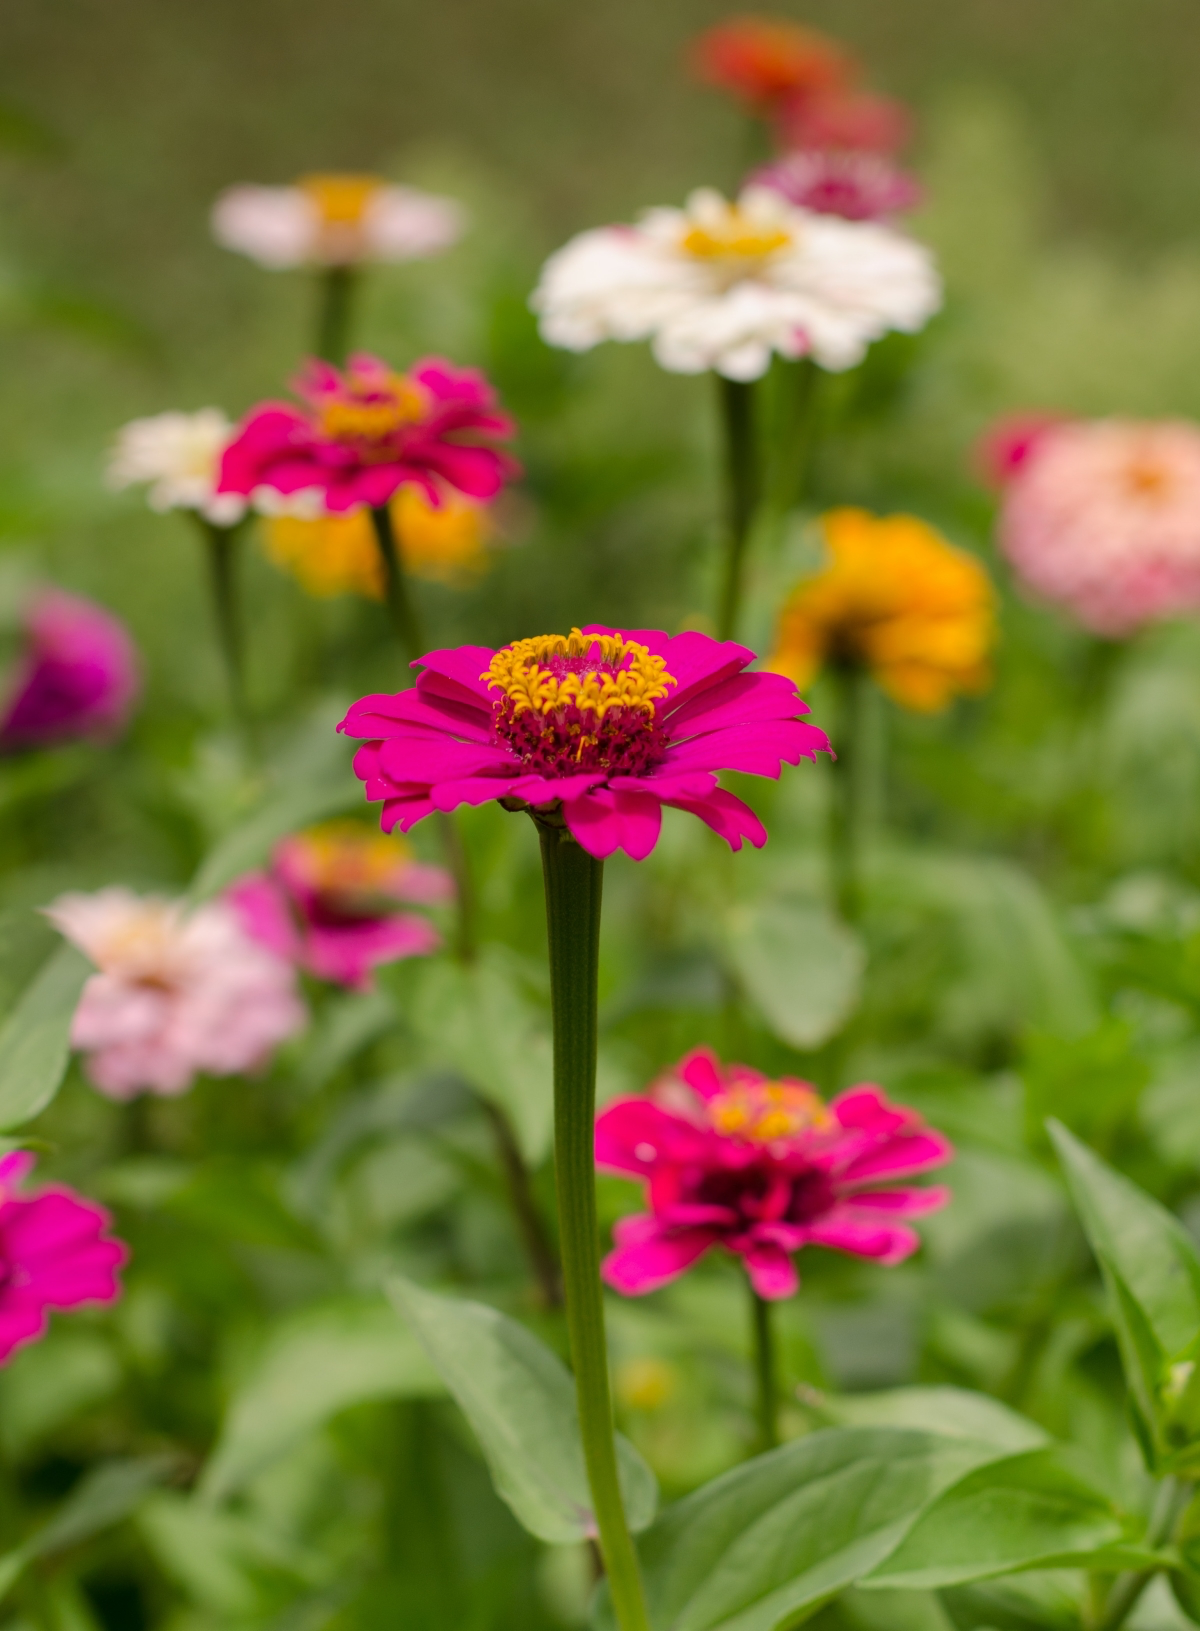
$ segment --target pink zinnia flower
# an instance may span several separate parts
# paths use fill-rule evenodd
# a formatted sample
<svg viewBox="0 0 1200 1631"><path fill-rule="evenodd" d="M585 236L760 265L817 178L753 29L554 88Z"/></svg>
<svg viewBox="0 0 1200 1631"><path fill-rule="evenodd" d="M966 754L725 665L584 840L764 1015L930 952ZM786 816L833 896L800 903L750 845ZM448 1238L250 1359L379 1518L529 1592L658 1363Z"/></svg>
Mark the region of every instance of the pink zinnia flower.
<svg viewBox="0 0 1200 1631"><path fill-rule="evenodd" d="M275 1047L301 1029L307 1020L291 965L247 936L232 905L215 901L185 913L182 904L112 886L92 894L68 893L44 910L53 925L95 963L99 971L87 980L72 1024L71 1043L86 1055L86 1069L93 1083L110 1098L125 1100L145 1091L173 1097L186 1091L198 1073L225 1076L261 1068Z"/></svg>
<svg viewBox="0 0 1200 1631"><path fill-rule="evenodd" d="M359 989L370 989L375 966L436 951L442 940L426 917L394 910L398 901L425 905L445 903L454 897L454 881L445 869L417 862L402 841L385 838L353 821L331 822L284 839L275 850L269 872L252 874L237 881L227 893L247 932L260 943L320 979Z"/></svg>
<svg viewBox="0 0 1200 1631"><path fill-rule="evenodd" d="M0 1159L0 1361L5 1363L17 1349L45 1335L50 1309L71 1309L87 1303L111 1303L121 1294L117 1273L129 1256L126 1245L107 1234L111 1219L107 1211L61 1186L48 1187L27 1195L18 1195L18 1187L34 1165L34 1156L18 1150Z"/></svg>
<svg viewBox="0 0 1200 1631"><path fill-rule="evenodd" d="M514 434L513 422L497 409L496 395L481 373L433 358L417 363L408 374L398 374L373 355L355 354L343 370L312 359L295 387L305 407L271 401L251 410L223 454L217 492L244 495L266 509L302 494L316 512L341 513L361 505L380 508L406 483L420 487L435 507L441 503L442 482L473 499L491 500L520 467L492 442Z"/></svg>
<svg viewBox="0 0 1200 1631"><path fill-rule="evenodd" d="M581 631L524 639L496 651L476 645L436 651L412 666L423 668L414 690L366 697L352 707L339 729L368 741L354 759L369 800L383 800L382 828L407 830L430 812L499 799L511 808L561 809L565 824L585 850L600 859L621 848L636 861L647 857L658 840L663 804L696 814L737 850L745 837L761 848L767 832L749 806L717 784L720 769L777 777L783 765L830 748L825 734L799 717L808 711L791 681L779 675L744 672L755 655L742 646L690 631L672 638L658 631L624 631L591 625Z"/></svg>
<svg viewBox="0 0 1200 1631"><path fill-rule="evenodd" d="M921 190L915 179L883 156L868 152L829 148L808 148L790 153L753 171L745 184L772 189L800 208L857 221L882 221L914 207L920 202Z"/></svg>
<svg viewBox="0 0 1200 1631"><path fill-rule="evenodd" d="M122 622L92 601L49 588L35 595L23 618L27 643L0 722L0 752L33 748L81 738L109 738L125 725L139 689L135 648Z"/></svg>
<svg viewBox="0 0 1200 1631"><path fill-rule="evenodd" d="M644 1180L648 1212L621 1219L614 1231L616 1246L602 1265L605 1280L624 1295L644 1295L673 1280L717 1244L741 1257L755 1292L767 1299L787 1298L799 1287L792 1254L806 1245L820 1245L893 1265L915 1252L921 1241L907 1220L930 1213L950 1199L946 1189L894 1185L949 1161L952 1145L911 1110L890 1103L880 1088L866 1083L846 1090L826 1107L811 1084L790 1078L773 1081L740 1063L723 1068L710 1049L691 1052L645 1096L620 1099L602 1110L596 1125L596 1162L603 1171Z"/></svg>
<svg viewBox="0 0 1200 1631"><path fill-rule="evenodd" d="M1200 429L1183 421L1145 422L1114 419L1089 422L1068 422L1043 429L1004 488L999 525L999 544L1025 586L1043 599L1067 609L1086 629L1109 638L1126 637L1148 622L1200 611Z"/></svg>

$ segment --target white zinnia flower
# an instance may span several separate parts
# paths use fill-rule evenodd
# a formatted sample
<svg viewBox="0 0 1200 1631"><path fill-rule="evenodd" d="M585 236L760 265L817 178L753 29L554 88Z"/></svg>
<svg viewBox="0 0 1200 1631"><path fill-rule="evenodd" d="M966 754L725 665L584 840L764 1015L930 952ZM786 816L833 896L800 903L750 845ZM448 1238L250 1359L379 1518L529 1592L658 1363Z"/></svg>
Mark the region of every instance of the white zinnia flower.
<svg viewBox="0 0 1200 1631"><path fill-rule="evenodd" d="M218 525L231 526L245 514L246 502L240 495L215 492L222 454L232 435L234 426L218 408L207 408L192 413L169 412L132 421L119 430L107 468L107 481L114 489L147 483L149 505L159 512L179 508L194 510Z"/></svg>
<svg viewBox="0 0 1200 1631"><path fill-rule="evenodd" d="M465 215L458 202L404 186L388 184L368 176L325 174L305 177L292 186L235 185L221 194L214 205L211 221L214 237L223 247L242 253L269 269L280 270L306 265L346 266L368 261L400 261L428 257L452 245L462 233Z"/></svg>
<svg viewBox="0 0 1200 1631"><path fill-rule="evenodd" d="M941 283L930 251L895 230L874 222L849 221L795 207L771 189L750 187L732 204L710 188L694 191L683 210L655 207L634 226L611 226L580 233L547 261L531 302L546 341L569 350L585 350L605 340L651 340L654 357L667 371L689 373L713 369L730 379L748 381L766 372L773 350L790 359L810 355L825 369L839 372L860 362L869 344L893 329L914 333L941 305Z"/></svg>

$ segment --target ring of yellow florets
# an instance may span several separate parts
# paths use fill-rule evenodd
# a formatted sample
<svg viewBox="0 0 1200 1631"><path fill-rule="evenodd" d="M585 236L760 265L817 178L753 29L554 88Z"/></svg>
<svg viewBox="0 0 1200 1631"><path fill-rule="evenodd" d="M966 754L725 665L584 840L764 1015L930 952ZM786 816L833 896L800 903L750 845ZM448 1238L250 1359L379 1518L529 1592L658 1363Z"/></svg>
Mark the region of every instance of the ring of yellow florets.
<svg viewBox="0 0 1200 1631"><path fill-rule="evenodd" d="M392 440L400 430L423 419L426 411L426 394L418 383L404 375L392 373L384 381L356 382L352 375L347 378L343 391L321 402L318 411L321 432L328 439L355 447L360 456L368 460L372 457L389 458L393 454Z"/></svg>
<svg viewBox="0 0 1200 1631"><path fill-rule="evenodd" d="M668 741L655 707L677 682L665 669L665 660L640 643L615 635L585 635L576 627L569 636L549 635L520 640L498 651L481 677L498 693L494 708L495 738L515 754L531 772L556 777L600 770L607 774L638 775L662 760Z"/></svg>
<svg viewBox="0 0 1200 1631"><path fill-rule="evenodd" d="M808 1085L790 1081L774 1082L737 1082L709 1101L708 1110L711 1126L720 1134L763 1145L789 1140L809 1131L823 1131L832 1125L832 1117L816 1091Z"/></svg>

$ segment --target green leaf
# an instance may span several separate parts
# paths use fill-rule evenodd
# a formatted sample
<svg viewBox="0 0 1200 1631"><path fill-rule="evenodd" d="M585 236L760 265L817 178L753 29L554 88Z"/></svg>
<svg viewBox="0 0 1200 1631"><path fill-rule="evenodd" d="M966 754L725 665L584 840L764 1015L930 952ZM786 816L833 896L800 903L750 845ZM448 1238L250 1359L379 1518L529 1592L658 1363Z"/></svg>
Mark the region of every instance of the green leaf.
<svg viewBox="0 0 1200 1631"><path fill-rule="evenodd" d="M344 780L332 777L275 792L254 812L219 840L203 861L189 890L188 901L194 905L216 894L244 874L264 867L277 843L290 833L360 806L362 790L349 776Z"/></svg>
<svg viewBox="0 0 1200 1631"><path fill-rule="evenodd" d="M801 1050L818 1047L841 1029L858 1002L866 954L860 939L820 905L785 899L773 899L733 909L728 922L727 946L730 963L749 1003L758 1009L772 1032Z"/></svg>
<svg viewBox="0 0 1200 1631"><path fill-rule="evenodd" d="M1101 1555L1109 1569L1132 1560L1134 1554L1119 1551L1128 1526L1108 1499L1064 1465L1056 1449L1032 1451L974 1471L930 1505L894 1553L860 1582L860 1588L929 1589L1030 1569L1082 1565Z"/></svg>
<svg viewBox="0 0 1200 1631"><path fill-rule="evenodd" d="M596 1533L579 1430L573 1380L558 1358L523 1326L486 1305L435 1295L397 1277L389 1285L390 1295L418 1334L440 1374L474 1430L489 1465L496 1489L528 1531L550 1544L577 1541ZM618 1434L618 1462L628 1521L635 1532L651 1524L658 1501L654 1476L631 1445Z"/></svg>
<svg viewBox="0 0 1200 1631"><path fill-rule="evenodd" d="M199 1495L208 1503L223 1501L342 1410L367 1401L437 1394L442 1386L415 1339L385 1303L336 1303L306 1310L277 1327L258 1361L233 1394L216 1447L200 1480Z"/></svg>
<svg viewBox="0 0 1200 1631"><path fill-rule="evenodd" d="M147 1502L138 1515L138 1530L164 1572L209 1613L199 1624L244 1630L278 1624L285 1610L296 1601L299 1587L312 1584L323 1562L312 1548L303 1548L254 1513L243 1515L207 1505L198 1500L165 1490Z"/></svg>
<svg viewBox="0 0 1200 1631"><path fill-rule="evenodd" d="M651 1622L657 1631L771 1631L790 1626L890 1556L926 1505L966 1474L1000 1454L996 1447L929 1433L880 1427L823 1430L741 1465L669 1508L639 1543ZM614 1625L609 1607L602 1601L597 1623L607 1631Z"/></svg>
<svg viewBox="0 0 1200 1631"><path fill-rule="evenodd" d="M905 1387L859 1394L817 1396L810 1405L820 1417L836 1425L910 1428L991 1445L1006 1451L1022 1451L1045 1446L1050 1439L1043 1429L994 1398L950 1385L925 1387Z"/></svg>
<svg viewBox="0 0 1200 1631"><path fill-rule="evenodd" d="M71 945L61 945L26 988L0 1030L0 1130L14 1129L33 1118L54 1098L66 1071L70 1055L70 1027L83 985L94 969L88 960Z"/></svg>
<svg viewBox="0 0 1200 1631"><path fill-rule="evenodd" d="M529 1002L511 965L486 951L469 968L449 959L428 962L420 971L412 1018L420 1036L427 1065L453 1069L480 1096L498 1105L509 1117L526 1160L536 1166L549 1150L553 1124L552 1042L545 1016Z"/></svg>

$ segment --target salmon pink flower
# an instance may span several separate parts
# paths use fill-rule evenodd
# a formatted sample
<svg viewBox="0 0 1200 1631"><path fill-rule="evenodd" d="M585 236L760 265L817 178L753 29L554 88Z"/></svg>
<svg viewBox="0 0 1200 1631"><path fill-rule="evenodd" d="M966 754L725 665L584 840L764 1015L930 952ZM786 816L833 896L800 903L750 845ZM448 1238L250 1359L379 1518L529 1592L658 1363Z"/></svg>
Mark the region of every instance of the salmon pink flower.
<svg viewBox="0 0 1200 1631"><path fill-rule="evenodd" d="M320 979L362 990L371 987L373 969L381 964L438 950L440 935L426 917L394 910L398 902L426 905L446 903L454 898L454 881L445 869L417 862L405 844L366 829L355 820L328 823L288 837L276 847L269 872L247 875L232 886L227 895L251 938Z"/></svg>
<svg viewBox="0 0 1200 1631"><path fill-rule="evenodd" d="M220 194L212 211L212 230L217 242L275 271L301 266L348 266L368 262L394 262L429 257L451 246L461 234L464 222L462 207L454 201L367 175L329 173L307 175L291 186L237 185Z"/></svg>
<svg viewBox="0 0 1200 1631"><path fill-rule="evenodd" d="M771 112L787 98L804 97L848 84L855 70L849 54L831 38L787 20L754 16L738 16L705 31L693 43L691 55L693 71L699 80L730 92L757 113Z"/></svg>
<svg viewBox="0 0 1200 1631"><path fill-rule="evenodd" d="M0 1158L0 1363L6 1362L16 1350L46 1335L49 1310L112 1302L121 1294L117 1273L130 1255L124 1243L107 1233L111 1220L107 1211L63 1186L52 1186L21 1195L19 1187L34 1165L33 1155L18 1151Z"/></svg>
<svg viewBox="0 0 1200 1631"><path fill-rule="evenodd" d="M87 1072L99 1090L115 1100L129 1099L144 1091L170 1096L186 1092L199 1072L221 1077L262 1067L274 1048L302 1028L307 1018L290 964L245 935L233 906L213 901L186 913L182 904L112 886L92 894L67 893L44 911L59 932L93 961L99 971L87 980L72 1024L71 1043L85 1054Z"/></svg>
<svg viewBox="0 0 1200 1631"><path fill-rule="evenodd" d="M643 1180L649 1211L622 1219L614 1230L616 1246L602 1265L605 1280L624 1295L642 1295L666 1285L718 1244L741 1257L755 1292L764 1299L785 1299L799 1288L792 1255L807 1245L819 1245L893 1265L915 1252L921 1241L909 1222L946 1204L948 1190L900 1184L947 1162L954 1152L949 1142L909 1109L891 1104L879 1087L865 1083L848 1089L826 1106L810 1084L789 1077L774 1081L742 1064L723 1067L710 1049L692 1051L645 1095L609 1103L596 1120L596 1162L602 1171Z"/></svg>
<svg viewBox="0 0 1200 1631"><path fill-rule="evenodd" d="M266 402L248 414L223 456L217 491L250 497L265 509L294 507L298 499L309 499L313 512L343 513L359 506L383 507L405 483L419 487L435 507L440 504L444 484L471 498L489 501L519 468L493 441L513 435L513 422L497 409L495 394L481 373L434 358L420 362L407 374L398 374L372 355L353 354L344 371L313 359L295 386L304 408L284 402Z"/></svg>
<svg viewBox="0 0 1200 1631"><path fill-rule="evenodd" d="M720 769L777 777L783 765L829 750L826 734L799 717L808 711L791 681L779 675L745 672L755 655L745 647L691 631L672 638L658 631L624 631L593 624L570 633L520 640L497 651L475 645L437 651L422 658L416 688L393 695L371 695L354 704L339 729L367 741L354 760L369 800L383 800L382 826L405 831L431 812L500 799L508 808L560 809L566 826L586 851L600 859L621 848L635 860L646 858L658 840L663 805L695 813L737 850L745 837L761 848L767 832L749 806L717 784Z"/></svg>
<svg viewBox="0 0 1200 1631"><path fill-rule="evenodd" d="M999 523L999 545L1025 586L1042 599L1065 608L1089 631L1114 640L1128 636L1149 622L1200 612L1200 428L1182 421L1146 422L1113 419L1046 426L1035 438L1004 487Z"/></svg>
<svg viewBox="0 0 1200 1631"><path fill-rule="evenodd" d="M922 191L914 178L880 154L835 148L813 147L794 151L753 171L747 184L772 189L796 207L819 214L837 216L850 221L886 221L918 205Z"/></svg>
<svg viewBox="0 0 1200 1631"><path fill-rule="evenodd" d="M0 717L0 753L40 747L78 738L111 738L127 721L139 689L135 649L126 628L115 616L89 600L49 588L34 596L24 615L25 648Z"/></svg>

